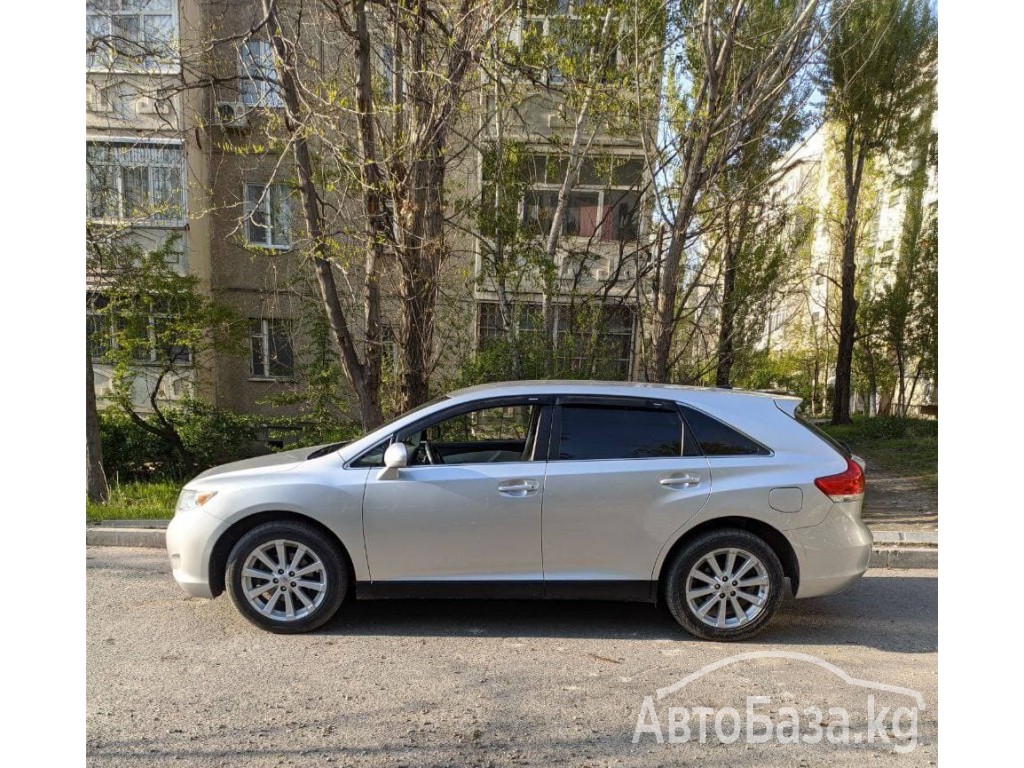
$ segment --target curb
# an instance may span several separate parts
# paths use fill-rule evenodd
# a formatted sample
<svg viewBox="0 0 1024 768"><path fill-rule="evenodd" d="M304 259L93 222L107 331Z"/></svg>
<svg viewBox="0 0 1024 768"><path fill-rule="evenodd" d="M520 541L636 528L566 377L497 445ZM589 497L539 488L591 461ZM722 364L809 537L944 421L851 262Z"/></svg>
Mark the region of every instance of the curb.
<svg viewBox="0 0 1024 768"><path fill-rule="evenodd" d="M890 569L938 569L937 533L931 532L906 532L880 531L873 532L874 544L869 564L869 568ZM105 521L101 523L86 525L86 546L111 546L161 549L165 547L165 531L168 521L153 520L149 521Z"/></svg>
<svg viewBox="0 0 1024 768"><path fill-rule="evenodd" d="M164 548L166 536L164 529L156 528L99 526L88 526L86 530L86 546L116 546L121 547Z"/></svg>
<svg viewBox="0 0 1024 768"><path fill-rule="evenodd" d="M896 569L938 569L938 548L924 546L884 547L874 546L868 567L873 568Z"/></svg>
<svg viewBox="0 0 1024 768"><path fill-rule="evenodd" d="M872 530L872 534L875 545L884 544L921 544L938 546L938 531L876 531Z"/></svg>

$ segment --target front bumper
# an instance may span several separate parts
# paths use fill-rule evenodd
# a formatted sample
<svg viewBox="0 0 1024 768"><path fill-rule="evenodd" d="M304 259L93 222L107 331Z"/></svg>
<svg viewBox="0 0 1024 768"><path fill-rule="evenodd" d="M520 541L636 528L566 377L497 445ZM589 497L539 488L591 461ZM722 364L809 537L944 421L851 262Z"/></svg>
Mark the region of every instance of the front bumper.
<svg viewBox="0 0 1024 768"><path fill-rule="evenodd" d="M863 522L860 513L861 501L835 503L823 522L815 526L791 530L785 534L793 547L797 557L799 568L799 584L795 597L806 598L832 594L843 590L863 575L869 564L873 542L871 532Z"/></svg>
<svg viewBox="0 0 1024 768"><path fill-rule="evenodd" d="M198 508L184 512L178 512L167 527L166 544L174 577L181 588L193 597L210 598L214 596L211 589L209 575L209 564L213 546L225 526L224 522Z"/></svg>

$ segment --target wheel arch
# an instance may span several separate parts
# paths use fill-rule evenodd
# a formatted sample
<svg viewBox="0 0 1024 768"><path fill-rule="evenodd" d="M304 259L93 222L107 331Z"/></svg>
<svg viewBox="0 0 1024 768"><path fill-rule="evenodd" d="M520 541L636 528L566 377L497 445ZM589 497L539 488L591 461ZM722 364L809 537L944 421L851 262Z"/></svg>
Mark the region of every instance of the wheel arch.
<svg viewBox="0 0 1024 768"><path fill-rule="evenodd" d="M295 522L304 524L315 528L336 544L342 554L351 584L355 584L355 574L351 554L346 546L336 533L315 518L296 512L280 510L271 510L254 513L241 518L224 531L214 544L210 555L208 576L211 593L215 597L224 592L227 561L232 549L243 536L258 525L270 522Z"/></svg>
<svg viewBox="0 0 1024 768"><path fill-rule="evenodd" d="M758 536L773 550L781 563L784 576L790 579L793 593L797 593L799 586L799 563L794 549L783 533L768 523L754 518L738 516L727 516L706 521L684 532L671 546L662 560L656 578L657 585L656 600L662 603L664 592L664 583L663 578L677 555L688 543L698 536L711 531L726 529L740 529Z"/></svg>

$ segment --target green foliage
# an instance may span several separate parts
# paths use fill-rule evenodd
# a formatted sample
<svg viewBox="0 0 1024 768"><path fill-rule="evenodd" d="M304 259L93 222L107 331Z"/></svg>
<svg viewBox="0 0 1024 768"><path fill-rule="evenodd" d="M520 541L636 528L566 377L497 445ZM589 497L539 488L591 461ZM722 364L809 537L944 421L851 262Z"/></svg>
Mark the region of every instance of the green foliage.
<svg viewBox="0 0 1024 768"><path fill-rule="evenodd" d="M607 0L598 3L576 2L571 16L559 12L559 3L549 0L526 3L525 15L536 17L524 24L521 44L502 52L508 61L530 81L558 86L570 111L576 111L589 91L594 111L611 119L628 116L638 99L656 99L656 84L661 72L660 46L663 40L666 16L664 3L654 0ZM648 84L638 97L636 89L637 77ZM547 30L538 17L547 17ZM623 98L622 89L627 89L628 98ZM648 111L649 103L640 107Z"/></svg>
<svg viewBox="0 0 1024 768"><path fill-rule="evenodd" d="M100 412L100 426L105 472L110 480L133 481L164 479L184 480L204 468L271 452L268 439L285 439L292 447L354 439L360 432L358 426L350 422L335 422L332 428L325 424L312 424L299 418L259 416L215 409L194 399L164 411L164 417L180 437L185 452L179 450L152 430L148 430L119 408L108 408ZM156 416L143 416L142 419L154 420Z"/></svg>
<svg viewBox="0 0 1024 768"><path fill-rule="evenodd" d="M87 520L126 520L130 519L149 520L169 519L173 516L175 505L181 486L181 482L169 480L151 482L139 481L112 485L107 504L87 502Z"/></svg>
<svg viewBox="0 0 1024 768"><path fill-rule="evenodd" d="M914 478L934 487L938 485L938 422L934 420L892 417L880 417L868 418L855 416L851 424L841 426L821 425L829 434L847 445L855 453L867 459L869 476L874 468L898 476Z"/></svg>
<svg viewBox="0 0 1024 768"><path fill-rule="evenodd" d="M540 317L534 306L527 310L513 305L513 327L517 330L486 340L480 350L461 365L454 382L457 387L496 381L554 378L564 379L618 380L624 378L621 360L623 351L608 333L616 321L616 316L595 302L579 304L559 314L560 328L556 345L540 331Z"/></svg>
<svg viewBox="0 0 1024 768"><path fill-rule="evenodd" d="M350 415L351 401L343 392L344 375L338 353L326 315L320 307L309 303L303 307L297 322L297 337L305 339L305 344L296 351L294 381L285 391L267 397L261 402L270 405L297 408L299 415L296 420L304 424L303 432L304 438L314 443L331 442L351 433Z"/></svg>
<svg viewBox="0 0 1024 768"><path fill-rule="evenodd" d="M812 394L814 375L814 357L812 352L774 352L767 350L758 350L739 357L734 364L733 377L734 386L742 389L783 391L803 398L808 403Z"/></svg>
<svg viewBox="0 0 1024 768"><path fill-rule="evenodd" d="M826 93L826 109L829 118L837 121L853 134L854 147L864 147L870 153L880 150L890 151L904 146L918 134L922 120L930 118L930 111L923 108L934 91L934 67L937 50L937 28L930 0L840 0L832 5L827 47L818 86Z"/></svg>
<svg viewBox="0 0 1024 768"><path fill-rule="evenodd" d="M527 170L532 157L523 142L510 140L488 144L482 152L482 188L479 208L476 215L482 266L480 280L490 278L501 284L517 284L525 276L521 267L531 260L529 236L521 224L521 204L529 183Z"/></svg>
<svg viewBox="0 0 1024 768"><path fill-rule="evenodd" d="M169 262L176 259L176 246L179 238L176 234L168 237L159 248L148 251L129 239L111 239L101 246L95 240L89 267L103 278L92 309L98 320L90 340L102 362L113 366L115 397L123 407L132 407L131 390L141 369L165 374L190 368L196 356L208 350L240 353L247 330L245 322L226 306L212 300L200 290L198 276L181 273Z"/></svg>
<svg viewBox="0 0 1024 768"><path fill-rule="evenodd" d="M893 394L893 412L905 415L921 377L932 379L937 376L938 299L937 292L937 210L926 210L924 203L930 165L935 161L934 149L936 138L929 125L925 124L911 155L911 171L903 178L897 178L892 185L902 190L906 201L896 261L891 276L876 293L861 296L858 309L859 340L854 361L859 389ZM869 282L879 283L878 275L872 280L870 272L880 265L869 264Z"/></svg>
<svg viewBox="0 0 1024 768"><path fill-rule="evenodd" d="M197 275L182 275L171 263L179 236L171 234L157 250L145 251L129 233L89 228L87 242L89 251L88 268L96 277L98 292L89 295L91 315L88 341L93 359L111 367L112 392L107 398L139 427L150 432L177 452L182 463L199 463L201 456L192 454L173 421L163 414L168 398L162 387L171 379L192 380L200 363L209 352L242 353L248 333L247 322L226 306L201 292Z"/></svg>

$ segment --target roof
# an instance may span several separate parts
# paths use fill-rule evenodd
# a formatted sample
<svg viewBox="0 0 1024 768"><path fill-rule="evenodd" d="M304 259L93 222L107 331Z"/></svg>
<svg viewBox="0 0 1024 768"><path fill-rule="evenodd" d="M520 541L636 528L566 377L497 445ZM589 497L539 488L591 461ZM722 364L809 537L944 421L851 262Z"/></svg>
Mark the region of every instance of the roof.
<svg viewBox="0 0 1024 768"><path fill-rule="evenodd" d="M454 391L449 396L454 399L488 393L496 396L530 394L590 394L616 396L641 396L648 395L693 403L719 401L731 399L765 398L775 400L799 400L800 398L790 395L746 390L689 386L649 382L602 381L575 380L525 380L482 384Z"/></svg>

